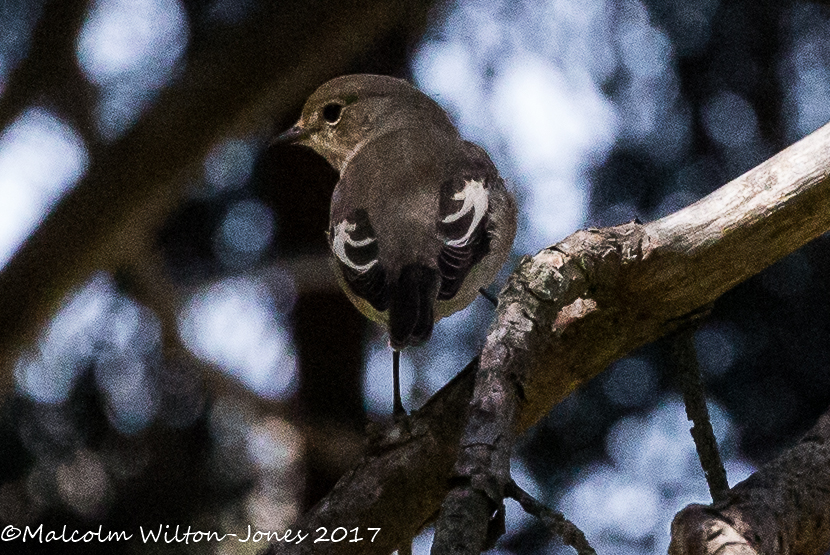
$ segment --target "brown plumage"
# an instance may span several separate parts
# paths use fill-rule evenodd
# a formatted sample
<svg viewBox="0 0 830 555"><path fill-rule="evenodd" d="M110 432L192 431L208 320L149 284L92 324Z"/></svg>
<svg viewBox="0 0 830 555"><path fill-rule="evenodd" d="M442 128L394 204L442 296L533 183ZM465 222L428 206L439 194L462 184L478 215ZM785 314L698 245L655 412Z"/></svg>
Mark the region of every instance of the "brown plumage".
<svg viewBox="0 0 830 555"><path fill-rule="evenodd" d="M516 232L516 206L485 150L460 138L444 111L435 102L403 80L373 75L349 75L326 82L307 100L299 123L276 139L307 145L326 158L341 174L333 195L328 233L339 281L350 300L369 318L384 325L390 333L390 345L395 351L424 342L430 337L434 322L467 306L477 295L480 288L489 284L506 259Z"/></svg>

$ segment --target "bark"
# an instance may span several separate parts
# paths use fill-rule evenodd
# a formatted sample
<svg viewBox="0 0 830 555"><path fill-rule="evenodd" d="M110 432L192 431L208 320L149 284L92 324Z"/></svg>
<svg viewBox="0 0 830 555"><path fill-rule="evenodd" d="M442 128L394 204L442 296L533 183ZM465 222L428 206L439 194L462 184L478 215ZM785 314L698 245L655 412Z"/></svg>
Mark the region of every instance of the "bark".
<svg viewBox="0 0 830 555"><path fill-rule="evenodd" d="M674 336L673 356L683 395L687 419L693 423L690 433L694 441L699 460L713 501L722 501L729 489L726 473L717 444L706 403L705 394L694 344L695 328L691 327L681 330Z"/></svg>
<svg viewBox="0 0 830 555"><path fill-rule="evenodd" d="M708 506L693 504L680 511L672 523L672 541L669 551L670 555L754 555L825 554L830 547L830 411L821 417L818 422L798 443L744 481L731 488L724 501Z"/></svg>
<svg viewBox="0 0 830 555"><path fill-rule="evenodd" d="M528 429L568 394L630 351L677 329L694 311L703 310L723 293L830 229L830 126L826 126L689 207L649 224L630 223L612 228L579 231L558 244L520 262L499 297L499 306L483 352L510 352L500 360L500 371L514 386L520 402L512 422L515 434ZM374 543L274 545L270 553L388 553L415 535L450 490L453 465L458 458L457 443L467 423L459 418L465 412L452 404L469 402L475 376L464 373L439 392L412 420L412 435L400 434L396 442L388 441L383 455L371 454L343 478L329 496L302 518L297 525L311 532L319 526L370 526L382 528Z"/></svg>

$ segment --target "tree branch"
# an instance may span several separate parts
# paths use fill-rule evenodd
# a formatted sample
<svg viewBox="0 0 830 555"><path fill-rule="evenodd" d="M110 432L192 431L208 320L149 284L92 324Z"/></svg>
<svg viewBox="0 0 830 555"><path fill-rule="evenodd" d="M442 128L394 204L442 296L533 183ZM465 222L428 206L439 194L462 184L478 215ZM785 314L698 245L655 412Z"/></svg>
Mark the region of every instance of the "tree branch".
<svg viewBox="0 0 830 555"><path fill-rule="evenodd" d="M526 344L529 337L522 328L507 327L497 331L498 337L489 336L482 353L473 395L468 412L465 430L460 443L460 452L453 470L452 481L455 485L445 498L436 524L432 553L436 555L469 553L476 555L485 549L490 536L493 513L503 507L504 488L511 482L510 459L515 438L515 421L522 392L513 375L502 370L509 365L523 366L533 346Z"/></svg>
<svg viewBox="0 0 830 555"><path fill-rule="evenodd" d="M693 504L678 512L672 524L672 540L669 550L670 555L746 555L825 554L830 546L830 411L827 411L798 444L728 491L724 500L709 506Z"/></svg>
<svg viewBox="0 0 830 555"><path fill-rule="evenodd" d="M83 75L77 63L76 52L77 34L84 20L88 4L87 0L50 0L44 4L43 10L32 33L30 50L17 68L11 73L8 86L0 97L0 129L5 129L26 107L38 102L55 102L63 116L67 117L75 124L87 143L95 142L89 120L89 113L94 95L92 86Z"/></svg>
<svg viewBox="0 0 830 555"><path fill-rule="evenodd" d="M579 231L558 244L520 262L500 295L496 321L491 326L483 352L509 352L499 369L519 391L519 409L513 422L517 434L535 423L569 393L604 370L613 360L680 327L685 315L714 301L727 290L830 229L830 126L826 126L689 207L647 225L632 223L612 228ZM412 416L412 437L401 437L380 455L372 454L344 476L332 492L297 523L307 531L322 526L381 527L375 543L274 545L269 553L387 553L412 536L435 512L451 487L450 472L458 454L457 442L462 435L464 407L454 405L470 401L474 377L466 371L441 390L423 409Z"/></svg>
<svg viewBox="0 0 830 555"><path fill-rule="evenodd" d="M506 495L518 502L527 513L536 517L555 535L561 537L563 543L572 547L577 551L577 555L596 555L596 551L590 546L581 530L565 518L563 514L554 511L541 503L519 487L512 479L507 485Z"/></svg>
<svg viewBox="0 0 830 555"><path fill-rule="evenodd" d="M690 430L709 489L712 499L716 502L721 501L729 490L727 478L710 419L693 339L695 328L690 326L675 333L672 351L677 373L682 388L687 417L694 424Z"/></svg>

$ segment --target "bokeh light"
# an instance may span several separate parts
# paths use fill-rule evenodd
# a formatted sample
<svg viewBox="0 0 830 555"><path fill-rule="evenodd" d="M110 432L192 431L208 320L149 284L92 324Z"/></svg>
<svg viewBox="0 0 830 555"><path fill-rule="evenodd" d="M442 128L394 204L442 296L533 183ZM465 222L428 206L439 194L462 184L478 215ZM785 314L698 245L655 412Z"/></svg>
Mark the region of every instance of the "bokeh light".
<svg viewBox="0 0 830 555"><path fill-rule="evenodd" d="M185 9L178 0L95 0L78 38L78 60L81 68L91 82L99 86L101 95L97 111L98 130L103 138L110 140L118 137L134 123L143 111L155 98L158 92L174 78L187 46L188 28Z"/></svg>
<svg viewBox="0 0 830 555"><path fill-rule="evenodd" d="M71 295L51 321L36 345L21 356L15 370L17 386L21 392L41 404L63 404L69 398L79 377L90 369L107 402L107 413L111 424L122 433L134 433L148 427L158 411L158 395L155 376L158 369L161 336L160 323L151 311L121 295L112 279L107 274L98 273L86 284Z"/></svg>
<svg viewBox="0 0 830 555"><path fill-rule="evenodd" d="M591 544L598 552L638 554L665 553L668 547L670 522L676 512L689 503L707 503L709 495L690 434L683 403L677 398L667 397L645 417L633 416L622 418L609 431L606 444L611 463L597 463L579 472L574 483L569 486L559 504L564 513L591 538ZM709 408L716 437L723 444L735 443L736 432L730 418L719 406L710 404ZM742 459L724 457L731 486L747 477L755 470Z"/></svg>
<svg viewBox="0 0 830 555"><path fill-rule="evenodd" d="M212 148L206 157L204 164L206 184L212 187L212 192L217 192L240 188L248 182L252 174L256 153L255 147L247 142L237 139L230 139L221 142Z"/></svg>
<svg viewBox="0 0 830 555"><path fill-rule="evenodd" d="M0 268L6 264L25 239L43 219L64 193L83 175L88 163L86 149L78 133L49 111L42 108L30 108L20 115L0 136Z"/></svg>
<svg viewBox="0 0 830 555"><path fill-rule="evenodd" d="M297 364L291 341L290 328L284 316L274 310L274 303L267 285L256 280L247 278L229 278L217 282L194 294L182 312L179 324L182 339L196 356L216 364L260 395L272 398L283 398L290 395L296 388Z"/></svg>
<svg viewBox="0 0 830 555"><path fill-rule="evenodd" d="M216 237L216 253L221 262L226 266L232 268L243 268L250 267L260 260L271 243L275 230L273 214L269 208L261 202L253 199L244 199L234 203L229 207L221 224L220 230Z"/></svg>
<svg viewBox="0 0 830 555"><path fill-rule="evenodd" d="M787 140L792 142L812 132L830 120L830 106L826 101L830 92L830 49L825 38L830 30L830 17L825 9L813 3L805 2L797 2L791 9L785 22L786 28L785 35L789 42L789 51L780 61L780 75L785 95L785 111L787 127Z"/></svg>

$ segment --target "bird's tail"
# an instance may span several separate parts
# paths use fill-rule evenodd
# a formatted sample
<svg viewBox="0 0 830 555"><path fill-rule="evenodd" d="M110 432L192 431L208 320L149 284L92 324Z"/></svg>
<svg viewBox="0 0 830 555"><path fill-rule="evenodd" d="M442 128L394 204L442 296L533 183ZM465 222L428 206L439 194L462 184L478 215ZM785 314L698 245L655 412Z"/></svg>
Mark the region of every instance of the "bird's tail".
<svg viewBox="0 0 830 555"><path fill-rule="evenodd" d="M397 282L391 288L391 295L389 309L390 346L394 349L399 350L408 346L416 346L422 344L430 338L434 322L434 306L440 282L438 271L427 267L421 264L412 264L402 268Z"/></svg>

